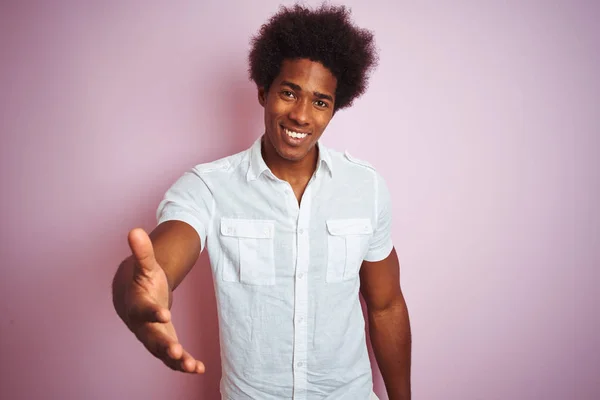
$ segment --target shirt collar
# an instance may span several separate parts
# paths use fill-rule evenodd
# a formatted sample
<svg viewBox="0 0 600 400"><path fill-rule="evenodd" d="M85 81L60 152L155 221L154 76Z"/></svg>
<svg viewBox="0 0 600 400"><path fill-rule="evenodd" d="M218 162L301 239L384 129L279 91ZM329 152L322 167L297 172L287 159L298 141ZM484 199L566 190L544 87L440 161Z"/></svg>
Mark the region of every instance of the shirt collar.
<svg viewBox="0 0 600 400"><path fill-rule="evenodd" d="M268 171L271 173L262 156L261 147L263 136L260 136L250 148L250 159L248 171L246 177L248 181L256 180L263 172ZM318 140L317 145L319 151L318 154L317 171L319 171L321 164L324 164L327 168L331 177L333 173L332 163L329 150Z"/></svg>
<svg viewBox="0 0 600 400"><path fill-rule="evenodd" d="M325 165L329 172L330 176L333 176L333 166L329 150L319 141L317 144L319 151L319 159L317 165L317 171L321 165L321 163Z"/></svg>

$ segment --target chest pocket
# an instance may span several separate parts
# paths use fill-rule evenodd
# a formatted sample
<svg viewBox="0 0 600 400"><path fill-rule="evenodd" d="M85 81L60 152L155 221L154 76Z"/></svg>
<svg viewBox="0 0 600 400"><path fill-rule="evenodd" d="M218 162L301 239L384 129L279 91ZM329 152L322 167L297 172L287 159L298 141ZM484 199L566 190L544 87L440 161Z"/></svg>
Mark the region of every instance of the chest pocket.
<svg viewBox="0 0 600 400"><path fill-rule="evenodd" d="M274 221L221 218L220 232L223 252L222 279L228 282L239 282L254 285L275 285L274 238Z"/></svg>
<svg viewBox="0 0 600 400"><path fill-rule="evenodd" d="M373 233L373 229L370 219L337 219L326 221L328 236L327 234L328 256L326 279L327 282L338 282L353 279L357 277L363 260L368 250L370 239Z"/></svg>

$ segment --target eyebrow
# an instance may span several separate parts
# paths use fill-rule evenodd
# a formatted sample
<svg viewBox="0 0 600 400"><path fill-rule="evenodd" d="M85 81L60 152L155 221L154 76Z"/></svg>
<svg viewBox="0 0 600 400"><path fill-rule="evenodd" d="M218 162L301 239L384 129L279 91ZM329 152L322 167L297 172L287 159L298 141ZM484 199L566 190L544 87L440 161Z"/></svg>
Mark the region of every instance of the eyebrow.
<svg viewBox="0 0 600 400"><path fill-rule="evenodd" d="M302 89L301 86L298 85L289 81L282 81L281 84L283 86L287 86L291 88L296 91L300 91L301 93ZM313 92L314 96L320 99L328 100L332 102L334 101L332 96L318 92Z"/></svg>

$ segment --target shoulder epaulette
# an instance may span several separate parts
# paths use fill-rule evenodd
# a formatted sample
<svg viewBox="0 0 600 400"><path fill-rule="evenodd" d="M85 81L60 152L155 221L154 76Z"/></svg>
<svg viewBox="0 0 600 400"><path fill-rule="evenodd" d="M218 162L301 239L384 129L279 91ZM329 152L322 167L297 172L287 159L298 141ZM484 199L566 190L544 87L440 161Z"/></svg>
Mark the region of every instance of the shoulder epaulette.
<svg viewBox="0 0 600 400"><path fill-rule="evenodd" d="M348 151L345 151L344 155L350 162L369 168L373 170L375 170L375 169L371 164L367 162L356 158L350 155Z"/></svg>
<svg viewBox="0 0 600 400"><path fill-rule="evenodd" d="M195 167L196 171L200 172L201 173L209 172L217 170L224 170L230 167L230 164L229 160L225 159L220 159L211 162L200 164Z"/></svg>

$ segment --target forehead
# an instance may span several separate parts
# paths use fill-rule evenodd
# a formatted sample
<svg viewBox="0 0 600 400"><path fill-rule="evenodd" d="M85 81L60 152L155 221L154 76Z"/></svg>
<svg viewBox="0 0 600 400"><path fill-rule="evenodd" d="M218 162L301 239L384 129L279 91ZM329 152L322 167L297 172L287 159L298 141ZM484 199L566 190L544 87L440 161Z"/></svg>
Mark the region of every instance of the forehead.
<svg viewBox="0 0 600 400"><path fill-rule="evenodd" d="M278 85L283 81L287 81L301 86L303 90L333 95L336 89L337 80L330 70L320 63L306 59L296 59L292 60L284 60L281 65L280 72L275 81Z"/></svg>

